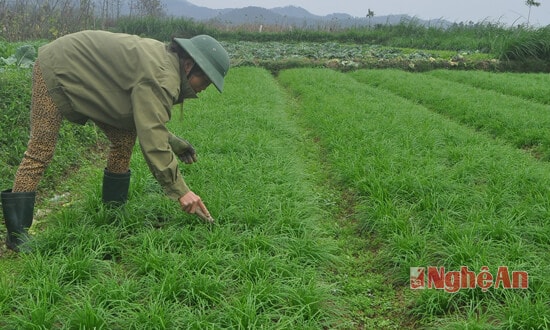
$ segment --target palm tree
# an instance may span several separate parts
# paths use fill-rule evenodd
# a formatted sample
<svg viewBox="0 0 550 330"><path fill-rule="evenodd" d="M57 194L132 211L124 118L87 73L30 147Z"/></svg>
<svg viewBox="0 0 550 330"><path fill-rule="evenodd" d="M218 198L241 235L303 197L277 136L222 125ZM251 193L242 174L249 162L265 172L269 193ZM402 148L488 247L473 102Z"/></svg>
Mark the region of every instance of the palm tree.
<svg viewBox="0 0 550 330"><path fill-rule="evenodd" d="M369 7L368 12L366 16L368 18L369 22L369 26L371 26L371 22L372 16L373 18L375 14Z"/></svg>
<svg viewBox="0 0 550 330"><path fill-rule="evenodd" d="M527 26L529 26L530 19L531 9L533 6L538 7L542 4L533 0L526 0L525 4L529 7L529 10L527 22Z"/></svg>

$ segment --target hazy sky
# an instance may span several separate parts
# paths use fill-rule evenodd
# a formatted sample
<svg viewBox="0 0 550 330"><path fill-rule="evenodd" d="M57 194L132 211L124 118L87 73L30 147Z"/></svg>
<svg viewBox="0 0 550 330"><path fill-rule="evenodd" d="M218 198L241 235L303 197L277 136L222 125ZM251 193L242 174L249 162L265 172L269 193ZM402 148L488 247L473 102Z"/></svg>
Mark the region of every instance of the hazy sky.
<svg viewBox="0 0 550 330"><path fill-rule="evenodd" d="M249 6L257 6L267 8L281 7L292 5L301 7L316 15L325 15L333 13L344 13L363 18L367 13L369 8L374 12L375 16L379 16L395 14L406 14L423 19L445 19L452 22L469 21L478 22L487 20L493 22L499 22L509 25L515 22L517 24L526 22L528 17L529 9L524 0L377 0L258 0L233 0L229 2L225 0L187 0L195 5L207 7L214 9L231 8L239 8ZM530 20L531 24L542 26L550 25L550 0L537 0L541 5L537 7L532 7Z"/></svg>

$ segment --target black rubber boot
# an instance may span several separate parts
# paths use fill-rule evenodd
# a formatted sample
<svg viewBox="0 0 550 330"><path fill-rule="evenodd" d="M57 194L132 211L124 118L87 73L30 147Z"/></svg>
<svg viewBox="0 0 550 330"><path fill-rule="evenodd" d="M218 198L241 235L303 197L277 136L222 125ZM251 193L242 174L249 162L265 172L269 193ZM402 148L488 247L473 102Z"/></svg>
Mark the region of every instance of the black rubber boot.
<svg viewBox="0 0 550 330"><path fill-rule="evenodd" d="M27 230L32 224L36 192L19 192L13 193L11 189L9 190L1 191L1 197L3 213L8 234L7 233L6 243L7 247L12 250L18 252L20 251L20 246L28 240L28 235Z"/></svg>
<svg viewBox="0 0 550 330"><path fill-rule="evenodd" d="M104 171L102 194L103 203L115 206L119 206L123 204L127 201L130 182L131 171L129 171L126 173L118 174L120 173L112 173L105 170Z"/></svg>

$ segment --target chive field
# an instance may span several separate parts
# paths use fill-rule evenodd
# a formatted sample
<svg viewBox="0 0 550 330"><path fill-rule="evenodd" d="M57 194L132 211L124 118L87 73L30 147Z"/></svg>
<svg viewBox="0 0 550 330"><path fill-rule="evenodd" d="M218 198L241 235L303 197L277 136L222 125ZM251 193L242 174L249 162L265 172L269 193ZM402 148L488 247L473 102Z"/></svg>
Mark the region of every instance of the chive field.
<svg viewBox="0 0 550 330"><path fill-rule="evenodd" d="M496 91L505 95L516 96L526 100L531 100L537 103L550 104L550 75L546 74L520 73L513 73L503 72L499 73L479 71L474 74L468 71L448 70L435 70L426 73L436 77L469 85L477 88Z"/></svg>
<svg viewBox="0 0 550 330"><path fill-rule="evenodd" d="M300 109L304 122L325 149L335 177L343 187L350 188L358 194L357 219L368 236L383 241L379 250L379 269L400 286L409 282L409 268L418 265L441 265L449 269L459 269L462 265L479 271L483 265L495 270L501 265L526 270L530 275L530 289L526 292L500 290L484 292L480 289L462 291L452 294L434 290L421 292L412 308L413 315L433 325L455 327L473 326L534 329L547 327L550 319L548 306L549 296L548 268L550 261L546 250L550 236L548 223L550 167L500 139L494 139L450 116L420 105L436 99L433 95L438 93L450 96L437 99L442 105L454 106L455 95L466 96L463 92L441 83L424 86L426 78L395 71L358 71L347 75L323 70L295 70L283 72L280 76L281 82L290 88L303 105ZM485 102L487 112L500 112L500 97L489 91L471 90L468 103ZM517 116L510 115L507 119L519 121L523 118L521 111L531 111L522 107ZM476 115L472 115L472 124L479 123ZM466 112L466 107L456 110Z"/></svg>
<svg viewBox="0 0 550 330"><path fill-rule="evenodd" d="M457 80L460 75L451 73L415 74L394 70L383 71L379 70L370 70L355 75L358 80L391 92L420 104L431 110L453 119L458 122L497 138L504 139L514 146L522 149L544 160L550 160L550 139L548 133L548 128L550 124L550 107L544 99L548 95L542 92L547 86L548 77L544 74L533 74L521 76L496 74L488 75L484 72L473 74L471 81L484 81L484 88L474 87L464 83L452 81L454 76ZM515 89L516 84L521 85L539 86L542 95L536 99L527 94L526 89ZM506 93L507 89L513 91ZM499 79L499 83L494 82Z"/></svg>
<svg viewBox="0 0 550 330"><path fill-rule="evenodd" d="M398 329L402 328L543 329L550 327L550 225L550 176L549 151L550 109L545 95L515 86L541 86L548 80L544 75L440 71L415 73L393 70L363 70L344 72L318 68L281 70L275 77L262 68L236 67L230 70L223 95L210 88L198 98L173 109L170 130L190 141L198 151L198 164L180 166L190 188L202 197L217 223L212 227L181 211L176 203L166 199L149 172L137 146L132 161L132 182L128 204L122 209L108 209L101 204L102 161L90 162L51 195L62 196L61 200L43 196L37 208L32 254L4 254L0 260L0 328L31 329ZM463 289L453 293L438 289L410 290L410 267L444 266L446 271L458 271L464 266L478 274L486 267L493 276L500 266L529 273L528 289L481 288Z"/></svg>
<svg viewBox="0 0 550 330"><path fill-rule="evenodd" d="M133 176L129 202L123 210L107 210L100 205L99 170L87 184L79 183L74 203L51 216L34 242L36 253L20 256L7 274L8 265L3 265L0 302L0 327L15 328L155 328L236 328L249 329L273 326L279 328L318 328L333 313L326 307L331 285L324 282L319 267L327 267L333 258L334 245L318 223L323 214L318 206L300 149L299 134L284 113L285 98L268 73L242 69L235 70L227 80L227 92L221 97L210 90L199 102L186 104L190 109L179 115L175 109L172 130L192 141L198 151L199 163L183 169L190 187L202 197L217 221L217 226L210 227L181 211L176 203L166 199L152 178L138 150L132 161Z"/></svg>

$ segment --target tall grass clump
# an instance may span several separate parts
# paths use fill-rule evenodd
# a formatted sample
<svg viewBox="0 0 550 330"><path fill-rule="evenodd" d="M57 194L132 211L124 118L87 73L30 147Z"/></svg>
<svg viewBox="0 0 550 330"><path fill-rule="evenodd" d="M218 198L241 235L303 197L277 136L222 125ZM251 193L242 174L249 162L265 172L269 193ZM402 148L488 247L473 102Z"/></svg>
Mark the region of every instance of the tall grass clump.
<svg viewBox="0 0 550 330"><path fill-rule="evenodd" d="M447 50L462 51L467 50L487 53L491 53L492 49L492 40L496 35L505 34L509 34L508 30L500 24L482 22L473 24L456 23L449 26L439 26L435 24L427 26L419 22L415 18L395 25L387 25L377 26L373 29L364 31L366 35L370 34L373 41L380 44L398 47L414 48L436 50Z"/></svg>
<svg viewBox="0 0 550 330"><path fill-rule="evenodd" d="M137 145L131 164L132 181L128 203L121 209L111 209L101 204L101 166L92 170L74 184L78 194L69 205L45 219L42 228L35 236L33 252L21 257L17 270L0 282L12 285L18 289L0 294L0 328L44 327L131 329L135 328L290 329L317 329L334 325L338 313L331 304L330 286L325 283L321 270L334 262L335 245L318 223L325 215L319 204L314 181L308 174L309 165L301 148L301 136L295 124L286 114L285 94L266 70L234 67L227 77L223 96L212 90L203 91L200 99L186 103L183 114L175 107L170 129L193 143L198 153L198 163L181 168L188 184L205 202L218 223L210 226L183 212L176 202L168 200L152 177ZM31 318L36 311L41 311L41 319Z"/></svg>
<svg viewBox="0 0 550 330"><path fill-rule="evenodd" d="M442 328L508 328L527 329L548 327L550 291L548 273L550 261L547 252L550 235L548 223L550 167L502 143L430 111L416 102L359 82L350 75L319 69L299 69L280 72L279 80L295 95L299 104L298 115L325 152L323 156L342 190L350 189L358 195L355 216L367 240L380 241L376 247L378 268L385 272L396 288L409 285L410 267L440 266L449 271L465 266L477 273L486 265L494 275L499 266L506 265L512 270L529 272L529 288L525 290L483 289L464 289L453 294L440 290L430 289L414 291L410 311L418 326ZM369 74L361 71L352 75L357 78Z"/></svg>
<svg viewBox="0 0 550 330"><path fill-rule="evenodd" d="M550 61L550 26L548 26L543 28L521 33L514 38L507 39L501 46L500 55L500 59L526 61L531 60Z"/></svg>
<svg viewBox="0 0 550 330"><path fill-rule="evenodd" d="M512 40L517 34L516 30L509 28L499 23L482 22L476 23L456 23L449 26L443 26L435 22L430 25L425 25L414 18L409 20L404 20L396 24L377 24L373 26L355 26L347 28L325 29L310 29L295 27L291 29L283 28L279 31L258 32L234 28L218 29L218 36L227 41L280 42L329 42L352 43L367 45L378 45L392 47L400 47L433 50L468 51L478 51L484 53L496 54L504 40ZM525 35L534 35L536 30L523 30Z"/></svg>

